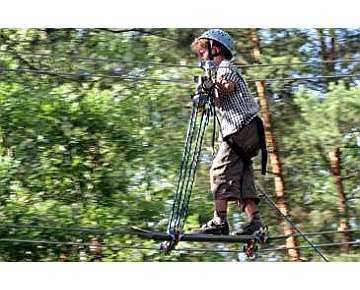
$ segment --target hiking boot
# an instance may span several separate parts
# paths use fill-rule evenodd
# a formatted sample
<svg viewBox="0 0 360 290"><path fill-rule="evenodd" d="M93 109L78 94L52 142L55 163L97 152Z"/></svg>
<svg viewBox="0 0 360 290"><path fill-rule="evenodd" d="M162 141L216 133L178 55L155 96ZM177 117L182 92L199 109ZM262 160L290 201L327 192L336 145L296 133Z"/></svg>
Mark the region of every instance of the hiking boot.
<svg viewBox="0 0 360 290"><path fill-rule="evenodd" d="M265 228L259 220L255 219L254 219L240 231L235 233L237 235L252 235L263 234L264 231L265 233Z"/></svg>
<svg viewBox="0 0 360 290"><path fill-rule="evenodd" d="M200 229L195 231L194 233L201 234L224 235L229 235L229 227L228 222L224 221L226 222L217 223L212 219L201 227Z"/></svg>

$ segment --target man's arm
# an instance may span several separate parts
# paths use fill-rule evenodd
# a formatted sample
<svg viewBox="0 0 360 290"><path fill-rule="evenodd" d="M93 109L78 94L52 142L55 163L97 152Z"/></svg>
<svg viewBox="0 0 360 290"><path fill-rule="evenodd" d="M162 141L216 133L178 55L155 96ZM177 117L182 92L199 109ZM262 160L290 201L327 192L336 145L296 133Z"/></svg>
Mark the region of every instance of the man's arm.
<svg viewBox="0 0 360 290"><path fill-rule="evenodd" d="M215 106L219 106L220 104L220 95L226 95L235 91L236 90L236 86L234 82L228 80L222 79L219 80L215 82L215 86L218 91L219 92L218 97L214 97L214 102Z"/></svg>
<svg viewBox="0 0 360 290"><path fill-rule="evenodd" d="M236 86L234 82L227 80L223 79L219 79L221 80L215 82L215 85L219 92L220 93L224 94L228 94L234 92L236 90Z"/></svg>

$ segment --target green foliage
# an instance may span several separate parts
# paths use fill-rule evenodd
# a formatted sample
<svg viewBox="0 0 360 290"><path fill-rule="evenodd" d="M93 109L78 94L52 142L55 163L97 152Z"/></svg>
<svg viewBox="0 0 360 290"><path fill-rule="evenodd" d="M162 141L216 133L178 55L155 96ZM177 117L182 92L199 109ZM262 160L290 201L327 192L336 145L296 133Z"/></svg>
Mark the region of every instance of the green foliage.
<svg viewBox="0 0 360 290"><path fill-rule="evenodd" d="M203 29L144 29L128 31L99 29L0 29L0 224L34 224L44 228L0 228L1 237L6 239L50 242L40 243L0 241L0 261L58 261L62 255L69 261L94 261L98 258L88 244L95 238L101 245L101 261L226 261L249 260L236 253L211 251L215 249L239 250L242 246L202 243L183 243L178 247L209 250L209 252L197 252L175 251L170 257L158 253L159 242L143 240L124 234L68 230L72 228L85 227L126 230L132 225L165 231L192 100L188 97L193 93L192 75L201 74L190 51L190 44ZM354 178L344 179L353 228L358 228L359 204L359 182L354 174L359 171L359 87L347 80L329 85L318 82L305 81L302 89L296 82L278 81L267 83L266 88L270 103L275 131L281 154L292 213L303 229L309 231L336 228L336 193L326 159L327 151L334 147L345 147L342 151L343 174ZM262 39L262 63L270 66L243 67L244 79L279 78L309 75L316 76L321 70L321 64L290 65L297 62L309 62L318 58L318 49L311 30L301 29L262 29L257 31ZM186 228L190 230L198 226L199 220L211 216L212 204L208 181L208 171L211 159L211 125L206 134L204 148L196 177ZM242 64L252 64L248 29L229 29L236 41L239 53L235 61ZM358 67L350 61L357 47L339 44L339 56L345 61L336 68L338 72L358 73ZM281 234L280 220L265 203L260 206L264 219L274 235ZM235 207L231 207L229 214L232 227L236 228L246 220ZM261 261L276 261L286 259L280 252L260 256ZM335 260L359 260L358 254L337 256L337 251L328 250ZM273 188L272 176L256 176L270 193ZM352 30L337 30L338 35L349 40L354 39ZM311 250L306 250L303 255L318 259ZM324 238L315 238L315 242L322 242ZM255 168L260 166L256 159Z"/></svg>

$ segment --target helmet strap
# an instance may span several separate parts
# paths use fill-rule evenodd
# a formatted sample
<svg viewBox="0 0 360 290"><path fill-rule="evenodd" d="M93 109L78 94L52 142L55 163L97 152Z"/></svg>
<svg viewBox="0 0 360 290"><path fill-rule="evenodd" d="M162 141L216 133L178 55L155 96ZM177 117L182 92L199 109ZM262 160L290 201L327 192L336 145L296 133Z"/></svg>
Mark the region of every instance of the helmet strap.
<svg viewBox="0 0 360 290"><path fill-rule="evenodd" d="M212 49L213 51L213 44L212 40L209 40L207 46L209 58L209 60L213 60L214 58L215 57L221 54L221 52L220 51L214 54L213 55Z"/></svg>
<svg viewBox="0 0 360 290"><path fill-rule="evenodd" d="M207 44L208 54L209 60L213 60L214 56L213 57L212 50L213 46L212 45L212 41L210 40L208 40Z"/></svg>

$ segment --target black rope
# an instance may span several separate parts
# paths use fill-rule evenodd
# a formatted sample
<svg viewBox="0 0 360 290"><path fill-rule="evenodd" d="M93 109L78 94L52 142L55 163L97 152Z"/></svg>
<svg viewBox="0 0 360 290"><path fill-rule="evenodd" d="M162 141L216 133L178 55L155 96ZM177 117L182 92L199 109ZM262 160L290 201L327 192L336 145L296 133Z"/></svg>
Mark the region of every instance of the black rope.
<svg viewBox="0 0 360 290"><path fill-rule="evenodd" d="M80 80L84 81L93 78L101 78L118 79L132 81L138 81L161 82L170 82L186 84L191 84L187 79L176 78L166 79L162 79L151 77L134 76L124 75L94 73L86 71L76 72L78 73L68 72L59 72L41 69L33 70L35 69L21 68L16 68L12 69L0 67L0 72L17 72L39 74L47 75L57 77L72 77L75 82ZM350 78L359 78L360 74L341 74L337 75L323 75L319 76L299 77L273 78L248 79L247 82L253 82L262 81L266 82L287 81L315 80L322 79Z"/></svg>
<svg viewBox="0 0 360 290"><path fill-rule="evenodd" d="M296 225L289 217L281 212L281 211L273 201L265 192L260 186L256 184L256 187L259 192L260 190L261 195L259 196L263 197L266 202L274 209L291 225L306 241L321 257L324 261L329 262L329 261L321 252L306 236Z"/></svg>
<svg viewBox="0 0 360 290"><path fill-rule="evenodd" d="M43 244L62 246L62 245L77 246L94 246L94 244L86 242L79 242L61 241L39 240L26 239L6 238L0 238L0 242L22 243ZM148 250L159 250L158 248L144 247L129 245L115 244L111 244L99 243L98 246L101 247L111 248L122 249L132 249L137 250L141 249Z"/></svg>
<svg viewBox="0 0 360 290"><path fill-rule="evenodd" d="M204 134L209 121L209 117L212 109L212 99L214 92L214 86L208 88L204 88L203 83L204 80L211 80L211 72L212 66L208 63L204 63L202 66L206 75L194 79L197 83L196 93L193 97L192 108L192 112L188 126L180 168L178 175L176 190L174 196L173 204L168 225L168 233L177 238L182 230L187 217L189 204L196 172L197 165L201 150ZM197 120L196 115L201 108L202 112L198 129L195 128ZM196 137L193 142L193 138L196 131ZM170 247L166 247L167 252Z"/></svg>
<svg viewBox="0 0 360 290"><path fill-rule="evenodd" d="M178 181L182 185L177 186L178 191L174 194L176 198L173 203L173 209L171 214L171 218L168 225L168 232L174 232L181 231L183 226L185 222L192 190L195 174L199 156L201 151L201 147L206 127L208 123L209 115L208 109L204 109L201 115L199 127L197 130L196 138L193 145L192 138L190 138L189 143L184 145L187 145L189 150L187 150L185 158L186 161L185 164L184 172L181 177ZM199 105L197 100L193 103L197 111ZM196 132L193 128L191 132Z"/></svg>
<svg viewBox="0 0 360 290"><path fill-rule="evenodd" d="M196 130L196 119L198 111L197 101L193 101L193 106L194 118L193 122L189 124L188 133L190 130L190 135L184 146L185 147L182 162L181 170L179 175L178 182L177 186L171 215L172 217L169 223L168 228L169 233L175 230L178 224L178 220L179 210L183 201L183 196L182 194L184 190L184 184L185 186L187 172L190 170L188 165L190 161L190 157L191 153L193 140Z"/></svg>
<svg viewBox="0 0 360 290"><path fill-rule="evenodd" d="M0 224L0 228L17 229L34 229L54 231L67 232L77 232L106 234L110 234L125 235L133 233L126 228L106 228L84 227L64 227L50 226L31 224ZM329 229L329 230L318 231L312 232L305 232L304 234L308 236L312 235L314 236L318 235L333 234L341 234L349 232L360 232L360 229L352 229L339 231L337 230L333 230ZM295 234L293 236L297 236L300 234Z"/></svg>
<svg viewBox="0 0 360 290"><path fill-rule="evenodd" d="M185 177L183 181L183 185L184 185L182 189L184 191L184 195L182 196L182 200L180 205L179 206L178 218L180 219L181 217L184 213L183 211L184 207L184 203L186 199L186 194L188 193L189 189L189 180L191 180L193 172L193 168L196 162L195 158L196 154L196 151L198 147L199 141L199 136L201 133L203 127L203 123L205 112L203 111L201 115L200 121L199 128L196 135L195 144L191 155L191 152L189 152L189 157L190 165L186 168L187 170ZM180 224L180 220L178 220L178 225ZM191 143L190 146L192 145Z"/></svg>
<svg viewBox="0 0 360 290"><path fill-rule="evenodd" d="M0 224L0 228L17 229L32 229L47 230L51 231L70 232L92 233L105 234L119 234L123 235L130 234L128 230L123 228L110 228L108 229L104 228L82 227L62 227L50 226L31 224Z"/></svg>
<svg viewBox="0 0 360 290"><path fill-rule="evenodd" d="M192 169L194 165L195 160L195 155L199 140L199 135L201 131L205 112L203 111L201 115L200 123L198 131L196 136L195 143L195 148L193 149L192 156L193 157L189 158L191 161L190 165L186 168L187 170L186 172L187 174L184 179L183 182L184 187L182 187L182 192L184 193L180 196L181 200L179 204L179 208L177 208L175 225L174 226L174 230L178 230L182 229L180 223L181 225L181 220L184 214L184 210L186 199L186 194L188 194L189 188L189 181L192 177Z"/></svg>
<svg viewBox="0 0 360 290"><path fill-rule="evenodd" d="M174 201L172 207L170 219L168 225L168 233L172 227L173 222L176 209L179 206L180 200L179 196L183 186L183 176L185 172L188 162L189 156L189 150L191 150L191 145L193 137L195 130L197 113L198 113L197 107L193 101L191 117L189 121L188 126L187 132L185 140L183 152L180 164L178 171L177 184L174 195L173 200Z"/></svg>
<svg viewBox="0 0 360 290"><path fill-rule="evenodd" d="M192 172L189 173L189 177L187 185L187 191L185 194L185 202L183 203L182 212L182 223L180 223L180 228L183 228L184 225L187 217L190 199L191 195L197 167L199 156L200 156L203 139L205 132L205 130L208 124L209 118L209 112L207 109L205 112L205 119L202 123L202 127L199 128L199 133L198 137L201 139L197 142L196 143L197 147L195 147L194 152L193 159L194 163L192 167Z"/></svg>
<svg viewBox="0 0 360 290"><path fill-rule="evenodd" d="M88 57L79 55L69 54L63 54L55 53L57 54L42 53L22 52L18 52L19 54L42 58L58 58L62 59L67 58L72 59L76 58L78 60L88 60L92 62L104 62L108 63L111 62L118 63L120 60L122 64L132 64L146 66L174 67L181 68L198 68L198 65L190 65L173 63L157 62L148 62L132 60L133 61L128 61L120 58L98 57ZM308 65L313 66L322 64L339 63L355 63L359 61L359 58L354 57L350 59L324 60L326 61L321 60L298 62L279 63L257 64L258 63L250 64L245 64L235 63L236 66L240 68L245 67L268 67L287 66ZM7 54L11 55L11 52L7 50L0 50L0 54Z"/></svg>
<svg viewBox="0 0 360 290"><path fill-rule="evenodd" d="M272 248L265 248L260 250L260 252L264 252L279 251L295 249L304 249L311 248L316 247L314 248L327 247L334 247L344 245L355 245L360 244L360 240L353 240L355 241L343 242L335 242L331 243L315 244L306 246L288 247L280 246L282 247Z"/></svg>
<svg viewBox="0 0 360 290"><path fill-rule="evenodd" d="M88 242L77 242L61 241L39 240L26 239L6 238L0 238L0 242L9 243L25 243L40 244L38 245L44 244L62 246L60 245L85 246L93 246L93 244ZM160 248L150 247L145 247L134 245L125 245L117 243L115 244L99 243L98 245L99 247L119 249L147 250L160 251ZM218 253L216 252L233 253L244 253L244 251L235 249L215 249L193 248L178 248L173 251L200 252L211 252ZM313 245L316 247L334 247L344 245L360 245L360 239L352 241L346 242L340 242L317 244ZM282 247L270 248L266 248L258 250L257 252L262 253L266 252L279 251L285 251L291 249L302 249L311 248L311 246L306 246L288 247L280 246Z"/></svg>

